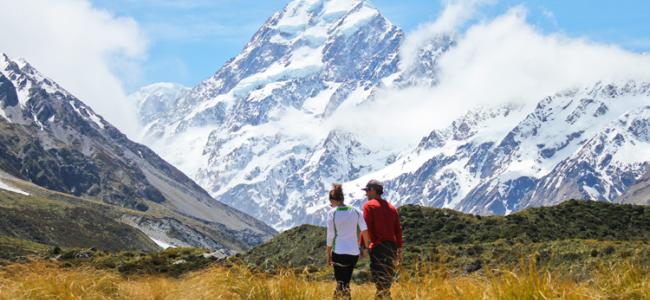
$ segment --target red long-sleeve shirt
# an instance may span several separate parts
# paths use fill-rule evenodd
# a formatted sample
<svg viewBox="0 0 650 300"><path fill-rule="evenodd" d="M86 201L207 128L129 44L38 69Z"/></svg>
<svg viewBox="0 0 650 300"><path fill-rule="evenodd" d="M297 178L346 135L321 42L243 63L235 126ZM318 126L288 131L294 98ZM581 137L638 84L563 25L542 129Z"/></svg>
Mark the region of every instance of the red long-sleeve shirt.
<svg viewBox="0 0 650 300"><path fill-rule="evenodd" d="M395 242L398 248L401 248L403 244L402 239L402 229L398 213L395 207L385 200L372 199L366 202L363 206L363 215L367 225L371 242L369 247L372 249L378 244L385 241L390 241Z"/></svg>

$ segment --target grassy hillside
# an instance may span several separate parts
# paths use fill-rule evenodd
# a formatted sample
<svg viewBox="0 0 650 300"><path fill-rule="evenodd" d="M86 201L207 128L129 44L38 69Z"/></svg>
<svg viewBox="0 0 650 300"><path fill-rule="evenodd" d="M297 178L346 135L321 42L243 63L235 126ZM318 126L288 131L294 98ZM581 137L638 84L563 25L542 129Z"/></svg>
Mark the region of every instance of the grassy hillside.
<svg viewBox="0 0 650 300"><path fill-rule="evenodd" d="M107 213L96 208L87 201L77 199L79 204L49 199L36 194L28 196L0 190L0 233L3 251L2 258L7 259L17 256L34 253L40 253L44 246L77 247L94 247L110 251L127 250L156 251L160 248L139 230L110 218Z"/></svg>
<svg viewBox="0 0 650 300"><path fill-rule="evenodd" d="M276 236L266 243L259 246L246 253L247 254L236 256L262 270L270 270L276 267L291 267L322 266L325 262L326 232L325 228L312 225L302 225L286 231Z"/></svg>
<svg viewBox="0 0 650 300"><path fill-rule="evenodd" d="M50 250L51 246L46 245L28 241L21 239L10 237L0 235L0 263L6 262L11 260L15 260L22 257L35 255L36 256L42 256L47 254Z"/></svg>
<svg viewBox="0 0 650 300"><path fill-rule="evenodd" d="M102 250L113 251L156 251L160 248L143 233L148 229L156 230L160 227L161 233L186 245L194 245L203 241L207 244L198 247L205 248L214 245L221 245L235 251L246 251L251 247L248 243L262 242L256 240L259 236L246 237L246 233L234 231L219 223L209 222L176 212L161 204L151 203L146 212L113 205L96 198L88 197L84 198L50 190L10 176L0 171L0 177L4 182L29 193L29 197L0 189L0 235L48 245L57 245L61 247L82 248L95 247ZM14 245L16 256L21 256L18 245ZM13 257L7 253L6 257Z"/></svg>
<svg viewBox="0 0 650 300"><path fill-rule="evenodd" d="M469 215L446 209L436 209L411 205L400 207L400 214L403 226L408 232L405 236L405 243L410 244L457 244L495 241L501 239L525 243L572 239L633 240L650 240L650 206L620 205L602 202L570 200L555 206L528 209L505 217L499 216L484 217Z"/></svg>
<svg viewBox="0 0 650 300"><path fill-rule="evenodd" d="M541 265L567 270L580 271L603 261L614 262L632 257L650 267L650 207L629 205L619 205L599 202L571 200L553 207L533 208L507 216L496 216L484 217L464 214L456 211L409 205L398 208L404 231L405 249L405 266L409 269L416 269L419 264L434 262L453 269L457 272L472 272L487 268L511 267L520 264L522 260L530 258ZM325 264L325 229L317 226L303 225L278 235L269 242L239 257L246 263L264 270L272 270L283 266L319 268ZM360 268L363 278L365 261Z"/></svg>

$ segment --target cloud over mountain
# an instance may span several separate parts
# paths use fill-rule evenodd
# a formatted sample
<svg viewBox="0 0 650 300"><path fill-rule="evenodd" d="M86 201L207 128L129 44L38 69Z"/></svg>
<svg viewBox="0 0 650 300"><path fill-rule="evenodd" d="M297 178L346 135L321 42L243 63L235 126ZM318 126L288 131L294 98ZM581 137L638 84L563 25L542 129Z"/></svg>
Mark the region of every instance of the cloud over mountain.
<svg viewBox="0 0 650 300"><path fill-rule="evenodd" d="M127 101L124 86L125 81L137 77L139 70L139 60L146 56L147 40L136 22L132 18L119 17L95 7L87 0L38 1L34 0L0 2L0 51L15 57L22 57L65 87L72 93L89 104L98 112L132 137L137 131L138 125L133 104Z"/></svg>

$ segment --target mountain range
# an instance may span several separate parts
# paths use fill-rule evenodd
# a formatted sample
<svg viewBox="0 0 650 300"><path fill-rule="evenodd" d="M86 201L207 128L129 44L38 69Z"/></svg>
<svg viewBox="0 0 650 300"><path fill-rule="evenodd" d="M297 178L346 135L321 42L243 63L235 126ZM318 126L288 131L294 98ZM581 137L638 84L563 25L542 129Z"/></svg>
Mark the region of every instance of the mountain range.
<svg viewBox="0 0 650 300"><path fill-rule="evenodd" d="M190 246L203 247L230 253L243 251L270 238L276 231L260 221L238 210L214 200L207 192L180 171L162 159L147 147L132 141L81 101L55 82L43 75L24 60L13 60L2 53L0 61L0 169L3 173L3 182L28 182L49 190L67 194L70 198L61 199L84 199L91 202L98 201L110 205L93 207L93 213L122 224L126 224L144 233L160 245ZM7 190L24 194L29 198L32 193L13 188L9 184L3 183L0 187ZM61 201L67 205L86 207L90 204L77 200ZM69 221L75 222L78 216L72 214Z"/></svg>
<svg viewBox="0 0 650 300"><path fill-rule="evenodd" d="M444 128L426 128L429 132L418 144L380 147L369 143L353 130L330 125L349 107L371 107L382 90L437 85L439 59L457 44L453 33L433 35L421 45L413 64L404 66L399 53L405 38L403 31L388 20L369 1L313 0L295 0L267 20L238 55L229 61L212 76L191 88L170 84L156 84L142 89L131 97L139 106L139 118L144 124L143 141L192 178L216 199L239 209L279 229L286 229L303 223L322 224L328 204L324 196L332 183L343 182L350 203L360 205L364 197L360 189L371 177L386 183L387 198L399 205L413 204L447 208L475 214L508 214L528 207L552 205L571 198L616 202L647 203L647 174L650 169L650 83L640 80L610 82L602 81L557 92L541 99L528 99L535 105L503 104L468 108L466 113Z"/></svg>

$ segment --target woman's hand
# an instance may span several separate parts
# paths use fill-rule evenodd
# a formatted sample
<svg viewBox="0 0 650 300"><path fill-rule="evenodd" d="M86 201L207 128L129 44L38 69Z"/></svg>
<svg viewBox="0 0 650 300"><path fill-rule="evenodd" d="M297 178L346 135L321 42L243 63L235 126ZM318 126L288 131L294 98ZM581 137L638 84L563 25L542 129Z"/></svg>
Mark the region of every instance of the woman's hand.
<svg viewBox="0 0 650 300"><path fill-rule="evenodd" d="M360 256L361 258L365 258L368 257L368 249L366 248L362 248L360 252Z"/></svg>
<svg viewBox="0 0 650 300"><path fill-rule="evenodd" d="M332 255L332 249L329 245L326 250L327 263L328 264L326 265L333 266Z"/></svg>

